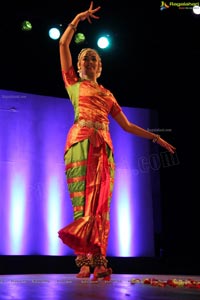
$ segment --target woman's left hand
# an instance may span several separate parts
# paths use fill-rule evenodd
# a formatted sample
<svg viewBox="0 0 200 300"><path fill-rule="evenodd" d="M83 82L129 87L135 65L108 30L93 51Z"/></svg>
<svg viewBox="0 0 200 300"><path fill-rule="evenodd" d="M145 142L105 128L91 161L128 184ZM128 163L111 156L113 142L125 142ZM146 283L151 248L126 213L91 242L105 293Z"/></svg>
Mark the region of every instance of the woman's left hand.
<svg viewBox="0 0 200 300"><path fill-rule="evenodd" d="M162 147L169 151L170 153L174 154L176 150L176 148L170 144L160 137L159 138L157 141L157 145L158 144Z"/></svg>
<svg viewBox="0 0 200 300"><path fill-rule="evenodd" d="M91 1L90 6L88 10L78 14L78 16L79 20L84 21L86 18L90 24L91 22L92 24L91 18L95 19L99 19L99 16L96 16L95 13L100 10L101 7L99 5L97 8L93 9L93 1Z"/></svg>

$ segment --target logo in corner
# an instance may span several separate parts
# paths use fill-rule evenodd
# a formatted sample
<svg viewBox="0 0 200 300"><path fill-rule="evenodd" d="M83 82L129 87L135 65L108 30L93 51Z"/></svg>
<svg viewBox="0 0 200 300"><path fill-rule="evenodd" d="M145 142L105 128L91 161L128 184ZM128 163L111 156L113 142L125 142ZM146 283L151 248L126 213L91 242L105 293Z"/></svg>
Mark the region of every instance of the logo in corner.
<svg viewBox="0 0 200 300"><path fill-rule="evenodd" d="M160 9L161 11L169 8L171 6L166 3L167 2L162 1L161 0L161 4Z"/></svg>

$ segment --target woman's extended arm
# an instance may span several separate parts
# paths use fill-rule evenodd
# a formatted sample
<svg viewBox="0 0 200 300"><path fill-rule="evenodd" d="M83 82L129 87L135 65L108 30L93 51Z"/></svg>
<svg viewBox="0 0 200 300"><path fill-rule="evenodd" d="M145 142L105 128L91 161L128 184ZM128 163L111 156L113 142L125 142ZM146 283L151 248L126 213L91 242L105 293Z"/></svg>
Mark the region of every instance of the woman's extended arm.
<svg viewBox="0 0 200 300"><path fill-rule="evenodd" d="M167 142L159 136L159 135L152 132L146 130L130 122L122 111L120 113L119 112L115 118L114 118L116 121L122 128L123 129L128 132L136 135L143 138L150 139L158 144L162 147L169 151L170 153L174 154L176 149L176 148Z"/></svg>
<svg viewBox="0 0 200 300"><path fill-rule="evenodd" d="M75 17L68 26L62 35L59 41L60 59L61 67L62 71L63 71L67 72L72 65L72 58L70 50L70 43L80 21L84 21L86 18L90 24L91 22L91 18L98 19L100 17L93 15L102 7L98 6L97 8L93 9L93 1L92 1L88 10L78 14Z"/></svg>

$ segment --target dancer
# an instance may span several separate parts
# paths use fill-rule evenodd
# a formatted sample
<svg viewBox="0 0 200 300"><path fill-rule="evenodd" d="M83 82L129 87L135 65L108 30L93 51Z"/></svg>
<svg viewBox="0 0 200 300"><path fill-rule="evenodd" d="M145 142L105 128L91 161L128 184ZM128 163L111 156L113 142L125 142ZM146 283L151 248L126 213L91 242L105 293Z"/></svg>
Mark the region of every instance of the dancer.
<svg viewBox="0 0 200 300"><path fill-rule="evenodd" d="M96 14L102 7L93 8L93 2L91 2L88 10L77 14L68 26L62 35L59 43L61 67L64 82L66 89L74 109L74 123L70 129L67 137L65 151L65 161L67 182L74 213L74 221L65 227L59 230L58 234L64 243L73 249L76 256L75 263L81 269L77 275L78 278L89 278L93 269L93 280L97 280L102 277L105 280L110 280L112 271L108 266L108 261L106 255L110 225L109 214L110 216L110 204L113 190L115 165L113 155L113 146L109 130L109 115L126 131L137 136L151 140L167 150L173 154L176 148L164 140L158 135L148 131L130 122L125 115L117 101L111 92L101 85L99 85L97 79L101 76L102 66L101 57L95 49L87 48L82 49L78 55L77 68L77 74L73 65L70 49L70 44L79 22L86 20L91 23L91 19L100 19Z"/></svg>

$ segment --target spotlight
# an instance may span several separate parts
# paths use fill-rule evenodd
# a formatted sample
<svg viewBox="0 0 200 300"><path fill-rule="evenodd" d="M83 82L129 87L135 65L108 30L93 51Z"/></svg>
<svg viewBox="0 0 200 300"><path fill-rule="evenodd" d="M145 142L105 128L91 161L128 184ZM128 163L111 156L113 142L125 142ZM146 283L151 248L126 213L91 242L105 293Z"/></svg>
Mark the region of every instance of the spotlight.
<svg viewBox="0 0 200 300"><path fill-rule="evenodd" d="M49 31L49 37L54 40L57 40L60 36L60 32L58 28L51 28Z"/></svg>
<svg viewBox="0 0 200 300"><path fill-rule="evenodd" d="M28 31L32 30L32 25L30 21L26 20L22 22L21 29L24 31Z"/></svg>
<svg viewBox="0 0 200 300"><path fill-rule="evenodd" d="M200 6L196 6L198 5L194 6L193 7L193 13L197 15L200 15Z"/></svg>
<svg viewBox="0 0 200 300"><path fill-rule="evenodd" d="M79 32L79 34L78 32L75 36L75 39L74 40L76 44L79 44L84 42L85 40L85 35L84 34Z"/></svg>
<svg viewBox="0 0 200 300"><path fill-rule="evenodd" d="M97 43L98 47L102 49L105 49L109 47L110 45L110 36L108 35L104 35L106 36L102 36L98 38Z"/></svg>

